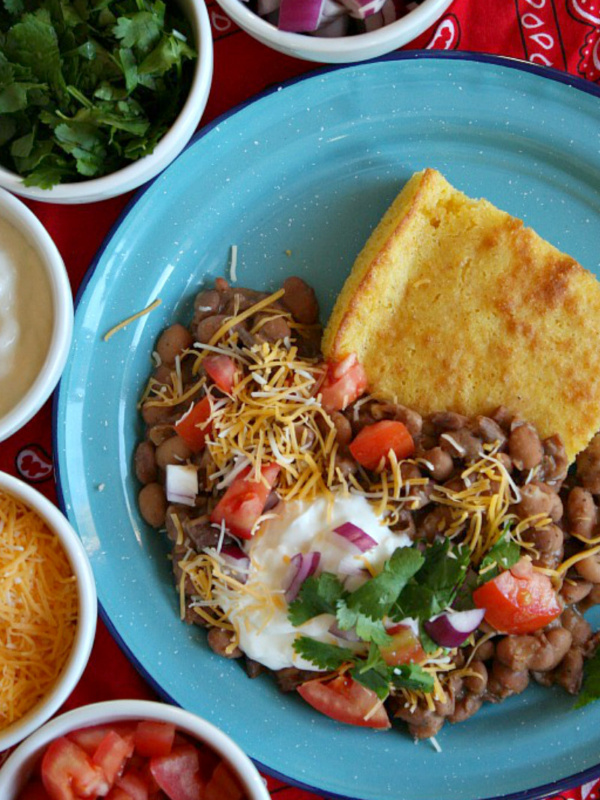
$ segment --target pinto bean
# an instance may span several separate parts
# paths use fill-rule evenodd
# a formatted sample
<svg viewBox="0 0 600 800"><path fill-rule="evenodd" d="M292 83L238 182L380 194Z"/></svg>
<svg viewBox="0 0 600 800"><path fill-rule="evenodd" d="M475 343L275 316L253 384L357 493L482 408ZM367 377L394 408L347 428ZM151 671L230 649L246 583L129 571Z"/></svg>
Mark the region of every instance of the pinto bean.
<svg viewBox="0 0 600 800"><path fill-rule="evenodd" d="M584 488L595 494L600 494L600 434L596 434L586 449L576 457L577 475Z"/></svg>
<svg viewBox="0 0 600 800"><path fill-rule="evenodd" d="M159 445L173 435L174 428L172 424L166 423L159 423L150 427L147 433L148 438L155 447Z"/></svg>
<svg viewBox="0 0 600 800"><path fill-rule="evenodd" d="M476 654L477 659L481 661L487 661L494 657L495 651L495 642L491 640L487 640L477 647Z"/></svg>
<svg viewBox="0 0 600 800"><path fill-rule="evenodd" d="M426 462L424 465L434 480L438 482L443 482L449 478L453 471L454 467L454 463L451 455L441 447L437 446L421 452L419 455Z"/></svg>
<svg viewBox="0 0 600 800"><path fill-rule="evenodd" d="M521 501L513 507L520 518L523 519L539 514L545 514L551 517L554 522L558 522L561 518L563 514L563 506L559 496L553 492L551 488L540 482L534 481L521 487Z"/></svg>
<svg viewBox="0 0 600 800"><path fill-rule="evenodd" d="M429 420L434 427L436 431L455 431L465 427L468 423L468 418L463 415L449 411L439 412L430 415Z"/></svg>
<svg viewBox="0 0 600 800"><path fill-rule="evenodd" d="M193 341L192 335L188 329L179 323L175 323L164 330L160 336L156 345L156 349L163 364L169 365L173 365L177 356L181 354L186 349L190 347Z"/></svg>
<svg viewBox="0 0 600 800"><path fill-rule="evenodd" d="M573 646L582 646L586 644L592 635L592 630L591 626L578 610L574 608L566 608L561 617L561 625L571 633Z"/></svg>
<svg viewBox="0 0 600 800"><path fill-rule="evenodd" d="M352 425L345 415L338 411L331 413L330 417L336 429L336 442L341 446L348 445L352 438Z"/></svg>
<svg viewBox="0 0 600 800"><path fill-rule="evenodd" d="M560 590L560 594L565 604L575 604L580 602L589 595L592 589L593 585L592 583L584 580L573 581L569 580L564 582Z"/></svg>
<svg viewBox="0 0 600 800"><path fill-rule="evenodd" d="M569 533L586 538L592 538L598 523L598 508L594 500L592 493L586 489L576 486L569 493L567 500L567 514L569 522Z"/></svg>
<svg viewBox="0 0 600 800"><path fill-rule="evenodd" d="M439 439L440 447L447 452L454 458L473 460L481 456L483 452L482 441L471 433L467 428L462 428L457 430L447 431L441 434Z"/></svg>
<svg viewBox="0 0 600 800"><path fill-rule="evenodd" d="M345 478L352 474L356 473L358 468L356 461L349 454L338 451L335 457L335 468L340 470L342 474Z"/></svg>
<svg viewBox="0 0 600 800"><path fill-rule="evenodd" d="M472 426L472 432L486 443L491 444L498 442L503 445L507 438L505 433L500 425L494 420L489 417L483 416L477 416Z"/></svg>
<svg viewBox="0 0 600 800"><path fill-rule="evenodd" d="M514 414L509 409L504 406L498 406L491 415L491 417L504 431L509 432L514 418Z"/></svg>
<svg viewBox="0 0 600 800"><path fill-rule="evenodd" d="M257 329L255 335L259 340L273 342L282 340L290 337L292 332L290 327L284 317L273 317L269 319ZM257 315L256 321L265 318L266 315Z"/></svg>
<svg viewBox="0 0 600 800"><path fill-rule="evenodd" d="M483 697L478 695L467 692L464 696L457 699L455 707L454 713L447 718L450 723L453 724L464 721L474 715L481 707L483 703Z"/></svg>
<svg viewBox="0 0 600 800"><path fill-rule="evenodd" d="M543 442L544 456L543 456L541 469L539 475L540 479L550 484L561 483L565 479L568 470L569 462L564 445L560 436L557 434L547 438Z"/></svg>
<svg viewBox="0 0 600 800"><path fill-rule="evenodd" d="M197 323L194 328L194 334L197 341L201 343L209 343L213 336L220 328L228 318L226 315L220 314L219 314L206 317Z"/></svg>
<svg viewBox="0 0 600 800"><path fill-rule="evenodd" d="M429 542L433 541L448 528L452 520L452 514L451 509L445 506L437 506L417 523L417 529L420 536L424 538Z"/></svg>
<svg viewBox="0 0 600 800"><path fill-rule="evenodd" d="M567 692L574 695L578 693L581 687L583 676L584 658L582 649L579 647L572 647L565 656L563 660L552 674L553 681L564 688Z"/></svg>
<svg viewBox="0 0 600 800"><path fill-rule="evenodd" d="M295 276L291 276L284 281L283 288L285 293L281 301L284 306L289 310L296 321L302 324L314 324L318 322L319 316L319 307L315 292L305 281L300 278Z"/></svg>
<svg viewBox="0 0 600 800"><path fill-rule="evenodd" d="M315 674L313 671L303 670L293 667L283 668L275 672L276 680L280 690L283 692L288 692L293 691L302 684L315 678Z"/></svg>
<svg viewBox="0 0 600 800"><path fill-rule="evenodd" d="M519 425L511 430L508 442L509 453L515 467L520 470L530 470L541 464L543 456L543 448L538 434L535 428L527 422Z"/></svg>
<svg viewBox="0 0 600 800"><path fill-rule="evenodd" d="M412 541L416 536L416 527L413 515L409 510L402 510L398 516L398 522L394 527L394 531L401 534L406 534Z"/></svg>
<svg viewBox="0 0 600 800"><path fill-rule="evenodd" d="M211 290L205 290L197 294L194 303L194 312L193 323L194 327L201 321L207 317L215 315L219 313L221 304L221 294L217 291L213 289Z"/></svg>
<svg viewBox="0 0 600 800"><path fill-rule="evenodd" d="M465 688L470 694L477 695L483 695L486 691L488 679L488 671L483 661L481 660L473 660L469 667L476 675L464 677L464 684Z"/></svg>
<svg viewBox="0 0 600 800"><path fill-rule="evenodd" d="M564 532L556 525L552 524L542 529L531 528L526 531L523 536L524 540L532 543L540 555L532 561L534 565L552 569L556 568L562 559L564 551Z"/></svg>
<svg viewBox="0 0 600 800"><path fill-rule="evenodd" d="M235 646L232 650L228 650L234 639L234 632L220 628L214 627L208 631L207 637L207 641L211 649L218 655L226 658L233 659L240 658L243 654L239 647Z"/></svg>
<svg viewBox="0 0 600 800"><path fill-rule="evenodd" d="M160 528L164 526L167 503L165 492L163 486L157 482L153 482L145 485L140 491L138 497L138 503L140 512L144 520L150 525L155 528Z"/></svg>
<svg viewBox="0 0 600 800"><path fill-rule="evenodd" d="M174 409L172 406L158 405L152 405L147 402L142 405L142 417L147 426L153 427L159 424L164 424L173 421L174 417Z"/></svg>
<svg viewBox="0 0 600 800"><path fill-rule="evenodd" d="M600 584L592 584L592 588L587 596L580 603L579 607L583 613L595 605L600 604Z"/></svg>
<svg viewBox="0 0 600 800"><path fill-rule="evenodd" d="M444 717L426 707L418 706L413 709L399 705L394 714L395 718L401 719L407 723L409 732L414 738L419 739L429 738L436 735L442 727L444 722Z"/></svg>
<svg viewBox="0 0 600 800"><path fill-rule="evenodd" d="M594 584L600 584L600 553L596 553L595 555L589 556L575 563L574 567L578 574L585 580L589 581Z"/></svg>
<svg viewBox="0 0 600 800"><path fill-rule="evenodd" d="M147 484L156 481L157 473L157 468L155 456L155 448L151 441L144 441L139 443L135 451L134 464L137 479L143 484Z"/></svg>
<svg viewBox="0 0 600 800"><path fill-rule="evenodd" d="M160 444L156 450L156 463L161 469L165 469L167 465L173 465L185 463L192 456L192 451L186 442L177 434L175 434Z"/></svg>
<svg viewBox="0 0 600 800"><path fill-rule="evenodd" d="M514 694L518 694L522 692L527 688L529 681L529 673L527 669L519 670L514 670L504 664L496 658L493 662L492 667L492 671L488 681L488 692L498 698L503 699Z"/></svg>
<svg viewBox="0 0 600 800"><path fill-rule="evenodd" d="M374 420L379 421L379 420L390 419L401 422L404 424L413 438L418 437L421 433L423 425L423 420L420 414L414 410L402 405L391 403L375 402L370 404L369 411Z"/></svg>

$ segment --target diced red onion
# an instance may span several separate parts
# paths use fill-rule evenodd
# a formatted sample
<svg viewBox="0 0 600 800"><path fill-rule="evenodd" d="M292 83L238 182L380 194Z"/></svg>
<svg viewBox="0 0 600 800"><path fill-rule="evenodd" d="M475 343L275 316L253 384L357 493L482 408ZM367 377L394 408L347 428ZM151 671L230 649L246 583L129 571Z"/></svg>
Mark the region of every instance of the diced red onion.
<svg viewBox="0 0 600 800"><path fill-rule="evenodd" d="M240 583L246 583L248 575L248 571L250 566L250 558L237 544L225 544L221 547L220 554L226 562L231 570L235 572Z"/></svg>
<svg viewBox="0 0 600 800"><path fill-rule="evenodd" d="M363 553L373 548L378 543L372 537L359 527L349 521L334 529L334 533L336 533L352 544Z"/></svg>
<svg viewBox="0 0 600 800"><path fill-rule="evenodd" d="M343 630L338 626L336 622L333 622L329 629L328 629L330 633L340 639L351 642L356 642L361 641L359 636L358 636L353 628L348 630Z"/></svg>
<svg viewBox="0 0 600 800"><path fill-rule="evenodd" d="M257 0L257 11L260 16L266 16L278 10L281 4L281 0Z"/></svg>
<svg viewBox="0 0 600 800"><path fill-rule="evenodd" d="M349 17L345 15L341 15L331 19L327 20L320 25L316 32L310 32L321 37L329 37L333 38L346 35L347 32L350 25Z"/></svg>
<svg viewBox="0 0 600 800"><path fill-rule="evenodd" d="M285 592L285 599L289 604L296 598L303 583L309 577L315 572L319 564L321 556L320 552L314 551L306 554L298 553L291 558L290 571L291 580Z"/></svg>
<svg viewBox="0 0 600 800"><path fill-rule="evenodd" d="M173 465L169 464L166 468L166 488L167 500L172 503L177 503L190 506L194 506L196 497L198 493L198 475L197 468L192 465Z"/></svg>
<svg viewBox="0 0 600 800"><path fill-rule="evenodd" d="M424 627L429 636L440 646L450 648L458 647L480 626L485 614L485 609L474 609L460 612L445 612L425 622Z"/></svg>
<svg viewBox="0 0 600 800"><path fill-rule="evenodd" d="M351 16L358 19L365 19L370 15L380 12L386 1L387 0L340 0L350 12Z"/></svg>
<svg viewBox="0 0 600 800"><path fill-rule="evenodd" d="M379 29L399 19L403 14L398 2L398 0L386 0L380 11L366 17L364 21L364 25L367 32Z"/></svg>
<svg viewBox="0 0 600 800"><path fill-rule="evenodd" d="M278 26L280 30L291 32L303 32L314 31L318 28L321 21L324 0L302 0L302 3L297 0L281 0Z"/></svg>

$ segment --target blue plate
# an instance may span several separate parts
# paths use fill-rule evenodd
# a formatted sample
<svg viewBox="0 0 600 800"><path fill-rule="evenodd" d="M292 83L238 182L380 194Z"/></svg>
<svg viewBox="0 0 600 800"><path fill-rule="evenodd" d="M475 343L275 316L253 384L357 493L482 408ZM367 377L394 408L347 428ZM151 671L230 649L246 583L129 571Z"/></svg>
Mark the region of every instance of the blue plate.
<svg viewBox="0 0 600 800"><path fill-rule="evenodd" d="M105 620L139 669L166 698L207 718L227 732L267 771L326 794L373 800L464 800L502 795L536 798L600 774L600 705L574 712L572 698L558 691L536 688L498 706L487 706L469 722L442 730L438 755L427 741L416 746L401 729L381 734L343 726L317 714L297 697L281 695L268 675L250 681L239 664L218 658L209 651L202 631L180 623L163 538L143 524L138 514L131 454L142 431L135 407L151 368L150 353L159 331L174 320L187 321L197 288L228 272L230 245L237 244L240 285L272 290L290 273L302 274L317 290L325 319L360 247L411 173L431 165L471 196L483 196L518 217L591 270L600 272L600 90L559 74L512 62L483 57L406 54L399 57L316 74L261 97L203 131L179 158L131 203L102 249L78 298L73 351L58 392L55 450L64 508L83 541L93 566ZM160 297L161 307L102 342L105 331Z"/></svg>

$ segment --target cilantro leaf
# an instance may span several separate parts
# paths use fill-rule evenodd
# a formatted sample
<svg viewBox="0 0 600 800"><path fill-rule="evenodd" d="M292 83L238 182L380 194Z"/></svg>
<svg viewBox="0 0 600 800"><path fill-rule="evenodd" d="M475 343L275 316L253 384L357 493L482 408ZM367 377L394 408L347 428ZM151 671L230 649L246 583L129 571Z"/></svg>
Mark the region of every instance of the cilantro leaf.
<svg viewBox="0 0 600 800"><path fill-rule="evenodd" d="M482 560L480 566L480 578L481 582L485 582L497 576L499 572L508 569L518 562L521 556L521 549L518 543L511 539L507 531L499 541L490 549ZM482 570L485 570L482 575Z"/></svg>
<svg viewBox="0 0 600 800"><path fill-rule="evenodd" d="M293 646L296 653L312 663L320 669L330 671L334 671L346 663L354 661L356 657L352 650L334 645L318 641L305 636L300 636L294 641Z"/></svg>
<svg viewBox="0 0 600 800"><path fill-rule="evenodd" d="M34 13L28 13L23 16L21 21L15 24L6 34L5 53L8 58L23 66L28 67L37 80L49 84L57 91L62 92L65 87L61 66L61 59L57 34L49 14L45 9L41 9Z"/></svg>
<svg viewBox="0 0 600 800"><path fill-rule="evenodd" d="M433 676L425 671L420 665L414 664L405 664L394 667L391 671L391 680L394 685L399 688L404 688L412 690L420 690L428 693L432 691L434 687L434 681Z"/></svg>
<svg viewBox="0 0 600 800"><path fill-rule="evenodd" d="M135 48L142 53L147 54L159 40L161 35L161 22L155 15L147 11L140 11L127 17L123 16L118 18L113 30L115 37L120 40L124 48Z"/></svg>
<svg viewBox="0 0 600 800"><path fill-rule="evenodd" d="M288 611L288 618L295 627L303 624L310 619L323 613L335 614L337 604L344 593L343 586L337 576L331 573L325 572L318 576L311 576L302 584L298 596L290 605Z"/></svg>
<svg viewBox="0 0 600 800"><path fill-rule="evenodd" d="M598 648L593 657L588 660L585 665L583 686L574 707L579 708L583 707L596 700L600 699L600 648Z"/></svg>
<svg viewBox="0 0 600 800"><path fill-rule="evenodd" d="M4 7L8 13L15 15L22 14L25 10L25 6L23 0L3 0Z"/></svg>

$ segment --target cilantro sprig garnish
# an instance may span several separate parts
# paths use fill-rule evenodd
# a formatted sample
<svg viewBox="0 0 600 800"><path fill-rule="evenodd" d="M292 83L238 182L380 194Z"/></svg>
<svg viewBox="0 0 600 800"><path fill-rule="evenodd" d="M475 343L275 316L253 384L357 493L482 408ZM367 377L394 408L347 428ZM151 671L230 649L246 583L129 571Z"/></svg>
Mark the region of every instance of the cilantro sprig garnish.
<svg viewBox="0 0 600 800"><path fill-rule="evenodd" d="M41 0L4 0L0 5L0 164L24 176L25 185L50 188L57 183L105 175L152 152L181 109L191 82L191 62L195 57L186 20L162 0Z"/></svg>
<svg viewBox="0 0 600 800"><path fill-rule="evenodd" d="M518 543L511 538L509 529L506 529L501 538L490 549L484 557L479 566L479 577L481 584L494 578L502 571L508 569L516 564L519 560L521 556L521 549Z"/></svg>

